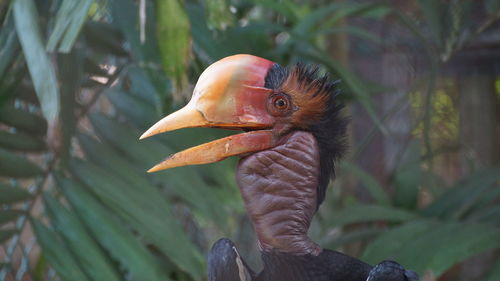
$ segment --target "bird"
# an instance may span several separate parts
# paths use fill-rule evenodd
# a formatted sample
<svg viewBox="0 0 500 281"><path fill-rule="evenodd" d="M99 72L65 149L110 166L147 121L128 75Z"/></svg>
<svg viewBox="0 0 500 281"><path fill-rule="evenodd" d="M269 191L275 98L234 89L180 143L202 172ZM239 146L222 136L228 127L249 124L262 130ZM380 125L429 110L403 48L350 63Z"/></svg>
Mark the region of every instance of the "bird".
<svg viewBox="0 0 500 281"><path fill-rule="evenodd" d="M223 58L210 65L200 76L194 88L192 97L185 107L159 120L139 138L143 139L161 133L185 128L204 127L243 131L240 133L195 146L171 155L147 171L152 172L183 166L213 163L235 155L240 157L236 170L236 180L247 212L255 231L264 268L259 272L254 272L245 261L231 240L223 238L215 242L208 255L208 281L414 281L419 279L416 273L391 260L385 260L374 266L339 252L322 248L307 236L311 221L324 199L327 187L335 172L335 165L346 149L345 140L347 120L341 113L343 106L339 99L338 81L329 79L328 75L320 74L319 67L301 63L289 68L264 58L246 54L239 54Z"/></svg>

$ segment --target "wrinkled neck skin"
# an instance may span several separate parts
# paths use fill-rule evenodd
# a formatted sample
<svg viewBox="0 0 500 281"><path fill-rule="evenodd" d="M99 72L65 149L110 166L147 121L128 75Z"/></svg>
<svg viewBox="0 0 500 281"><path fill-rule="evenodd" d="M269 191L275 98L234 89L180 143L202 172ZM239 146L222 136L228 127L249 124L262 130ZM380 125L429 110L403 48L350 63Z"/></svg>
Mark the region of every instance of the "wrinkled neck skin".
<svg viewBox="0 0 500 281"><path fill-rule="evenodd" d="M267 252L276 251L296 255L310 255L318 256L323 250L306 235L316 209L318 176L320 171L318 143L311 133L300 131L295 131L284 137L279 145L269 150L258 152L241 159L238 165L236 178L248 213L252 221L262 251Z"/></svg>

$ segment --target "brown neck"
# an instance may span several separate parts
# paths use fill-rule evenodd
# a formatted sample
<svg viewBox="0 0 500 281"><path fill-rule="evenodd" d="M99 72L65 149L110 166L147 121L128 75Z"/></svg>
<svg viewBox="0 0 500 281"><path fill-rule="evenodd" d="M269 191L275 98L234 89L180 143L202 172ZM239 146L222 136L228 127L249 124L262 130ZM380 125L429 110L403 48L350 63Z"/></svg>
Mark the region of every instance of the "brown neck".
<svg viewBox="0 0 500 281"><path fill-rule="evenodd" d="M312 254L318 256L322 249L307 236L307 232L316 209L317 201L317 188L319 172L319 148L313 135L307 132L297 131L286 136L283 144L277 146L272 149L256 153L242 159L238 165L236 178L248 213L251 219L262 251L278 251L298 255Z"/></svg>

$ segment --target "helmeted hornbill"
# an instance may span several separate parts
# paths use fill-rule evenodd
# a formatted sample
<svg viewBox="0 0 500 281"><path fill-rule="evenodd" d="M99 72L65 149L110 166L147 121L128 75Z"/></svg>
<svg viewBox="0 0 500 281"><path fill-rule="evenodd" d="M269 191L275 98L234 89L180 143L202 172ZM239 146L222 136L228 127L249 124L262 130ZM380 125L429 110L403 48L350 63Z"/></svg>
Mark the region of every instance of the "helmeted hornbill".
<svg viewBox="0 0 500 281"><path fill-rule="evenodd" d="M191 101L184 108L165 117L150 128L141 138L176 129L192 127L207 127L242 130L246 132L227 137L194 147L175 154L153 167L150 172L186 165L210 163L235 155L242 156L237 168L236 177L245 205L258 239L264 266L263 270L257 274L248 267L230 240L222 239L215 243L208 257L209 281L374 281L407 281L419 279L415 273L392 261L384 261L374 267L339 252L323 249L307 236L311 220L324 198L327 185L334 172L334 163L343 153L346 122L340 115L341 105L337 99L336 82L330 82L326 76L319 77L317 68L303 65L288 69L268 60L250 55L235 55L223 59L209 66L201 75L195 87Z"/></svg>

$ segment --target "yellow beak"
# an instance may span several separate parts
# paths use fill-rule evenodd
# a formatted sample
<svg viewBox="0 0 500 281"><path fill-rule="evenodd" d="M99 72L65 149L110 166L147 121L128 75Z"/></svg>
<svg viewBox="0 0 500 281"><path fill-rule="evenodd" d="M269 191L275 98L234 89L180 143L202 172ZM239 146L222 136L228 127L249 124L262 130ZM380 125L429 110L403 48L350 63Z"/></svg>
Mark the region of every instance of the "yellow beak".
<svg viewBox="0 0 500 281"><path fill-rule="evenodd" d="M228 157L268 149L275 145L273 133L270 129L274 122L274 118L268 114L266 104L272 90L264 88L264 83L267 73L274 63L261 58L249 55L235 55L221 60L213 64L202 73L195 87L191 101L183 108L163 118L146 131L139 139L143 139L161 133L183 128L198 127L208 127L238 130L250 130L248 132L227 137L184 150L169 157L149 170L151 172L182 166L217 162Z"/></svg>

